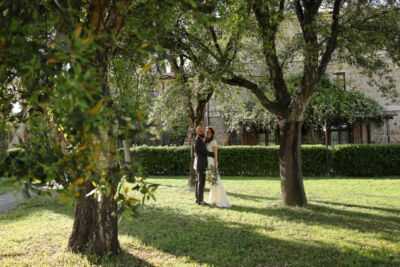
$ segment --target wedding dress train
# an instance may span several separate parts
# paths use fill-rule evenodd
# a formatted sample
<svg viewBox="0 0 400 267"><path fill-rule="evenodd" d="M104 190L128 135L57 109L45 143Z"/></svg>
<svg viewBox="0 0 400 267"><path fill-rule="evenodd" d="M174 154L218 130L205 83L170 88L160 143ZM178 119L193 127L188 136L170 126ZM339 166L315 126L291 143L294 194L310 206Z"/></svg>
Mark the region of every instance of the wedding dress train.
<svg viewBox="0 0 400 267"><path fill-rule="evenodd" d="M231 207L231 205L229 201L227 196L226 191L222 182L219 173L217 176L217 183L213 185L211 183L210 187L210 191L208 203L211 204L209 205L214 204L218 207L222 207L227 208ZM210 152L214 151L211 148L217 146L217 142L213 139L211 142L207 144L207 148ZM214 166L214 160L212 157L208 157L208 168L213 170Z"/></svg>

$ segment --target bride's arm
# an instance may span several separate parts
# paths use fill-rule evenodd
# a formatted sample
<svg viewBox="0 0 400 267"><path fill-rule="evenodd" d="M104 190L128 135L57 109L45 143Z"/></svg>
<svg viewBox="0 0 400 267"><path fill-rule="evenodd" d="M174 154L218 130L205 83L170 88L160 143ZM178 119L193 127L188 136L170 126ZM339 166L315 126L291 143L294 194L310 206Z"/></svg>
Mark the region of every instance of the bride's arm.
<svg viewBox="0 0 400 267"><path fill-rule="evenodd" d="M217 170L218 168L218 151L217 146L213 146L212 149L213 149L214 157L214 166Z"/></svg>

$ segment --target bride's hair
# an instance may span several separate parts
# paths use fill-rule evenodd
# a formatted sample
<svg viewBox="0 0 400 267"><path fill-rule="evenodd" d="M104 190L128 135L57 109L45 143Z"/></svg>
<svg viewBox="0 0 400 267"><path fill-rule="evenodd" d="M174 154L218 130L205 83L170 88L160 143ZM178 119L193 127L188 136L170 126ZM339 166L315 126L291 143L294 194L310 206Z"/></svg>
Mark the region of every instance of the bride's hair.
<svg viewBox="0 0 400 267"><path fill-rule="evenodd" d="M207 126L206 129L211 131L212 132L212 136L209 140L208 136L206 139L206 143L207 143L211 142L214 138L215 131L213 127L211 126Z"/></svg>

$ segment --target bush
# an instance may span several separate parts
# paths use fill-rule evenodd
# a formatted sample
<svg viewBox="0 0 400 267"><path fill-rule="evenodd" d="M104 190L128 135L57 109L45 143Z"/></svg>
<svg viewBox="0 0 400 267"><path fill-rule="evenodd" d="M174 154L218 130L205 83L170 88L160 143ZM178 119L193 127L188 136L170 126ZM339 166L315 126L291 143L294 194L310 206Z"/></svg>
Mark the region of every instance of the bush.
<svg viewBox="0 0 400 267"><path fill-rule="evenodd" d="M367 145L349 145L335 146L334 149L333 165L335 174L349 176L383 176L400 175L400 145L396 144L370 145Z"/></svg>
<svg viewBox="0 0 400 267"><path fill-rule="evenodd" d="M220 173L223 175L230 176L264 176L277 175L279 172L278 147L249 146L232 146L230 147L221 147L218 152Z"/></svg>
<svg viewBox="0 0 400 267"><path fill-rule="evenodd" d="M366 177L377 176L400 175L400 145L396 144L388 145L339 145L329 149L329 164L331 175L354 176L362 176ZM262 146L228 146L230 147L219 147L219 166L221 175L230 176L275 176L279 175L279 146L273 146L268 147ZM172 147L150 147L144 146L132 148L134 159L142 165L144 173L150 175L188 175L190 158L190 147L186 146ZM302 159L303 175L308 176L324 176L326 173L326 164L325 147L321 145L302 145Z"/></svg>
<svg viewBox="0 0 400 267"><path fill-rule="evenodd" d="M8 149L6 158L0 163L0 177L15 177L19 179L22 177L33 180L44 180L47 175L45 171L45 166L49 164L42 159L34 160L26 154L26 150L19 148Z"/></svg>
<svg viewBox="0 0 400 267"><path fill-rule="evenodd" d="M329 149L329 161L331 174L345 176L360 176L367 177L400 175L400 144L391 144L389 145L340 145ZM219 165L221 175L230 176L279 176L279 169L278 146L267 147L263 146L232 146L219 148ZM131 148L134 160L140 164L144 173L148 175L189 175L190 147L186 146L170 147L154 147L142 146ZM8 150L8 157L0 165L0 176L6 174L9 169L18 170L18 173L13 172L13 176L24 176L27 170L31 171L32 176L41 177L46 175L41 164L35 164L29 160L22 149ZM321 145L303 145L302 150L302 157L303 175L308 176L325 176L326 170L325 147Z"/></svg>
<svg viewBox="0 0 400 267"><path fill-rule="evenodd" d="M279 169L278 146L272 146L268 147L262 146L232 146L228 147L219 147L219 162L220 174L228 176L270 176L279 174ZM144 173L151 175L187 175L189 171L190 157L190 147L186 146L174 147L150 147L145 146L133 148L133 158L142 165ZM302 146L303 173L306 175L321 175L325 174L325 150L323 146Z"/></svg>
<svg viewBox="0 0 400 267"><path fill-rule="evenodd" d="M170 147L156 147L143 146L139 147L132 148L133 153L133 157L134 161L140 163L143 173L151 175L185 175L189 173L190 153L190 147L186 146Z"/></svg>

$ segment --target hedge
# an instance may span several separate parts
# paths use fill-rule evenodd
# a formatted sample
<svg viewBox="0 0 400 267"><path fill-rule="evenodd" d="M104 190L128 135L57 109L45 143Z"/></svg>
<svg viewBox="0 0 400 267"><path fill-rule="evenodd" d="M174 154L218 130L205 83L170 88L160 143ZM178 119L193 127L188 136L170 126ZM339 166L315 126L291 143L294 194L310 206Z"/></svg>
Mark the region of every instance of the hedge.
<svg viewBox="0 0 400 267"><path fill-rule="evenodd" d="M334 147L334 156L332 160L334 174L348 176L365 176L369 177L376 176L391 176L400 175L400 144L365 145L343 145Z"/></svg>
<svg viewBox="0 0 400 267"><path fill-rule="evenodd" d="M368 145L338 145L328 149L329 165L331 175L372 177L375 176L387 176L400 175L400 144L378 145L370 144ZM275 176L279 175L279 169L278 146L228 146L230 147L219 147L219 162L220 174L228 176ZM136 161L140 163L145 173L149 175L187 175L190 158L190 147L185 146L179 147L150 147L144 146L132 148L133 155ZM302 145L302 160L303 174L306 176L322 176L326 175L326 160L325 147L321 145Z"/></svg>
<svg viewBox="0 0 400 267"><path fill-rule="evenodd" d="M31 161L26 155L25 150L20 148L15 148L7 150L7 154L4 160L0 162L0 177L6 177L15 176L20 178L26 176L29 172L29 177L33 178L34 177L38 179L45 179L46 175L44 167L46 163L44 160L40 159L36 162Z"/></svg>
<svg viewBox="0 0 400 267"><path fill-rule="evenodd" d="M131 149L133 155L134 161L140 163L141 169L145 174L154 175L184 175L188 174L189 170L190 154L190 147L186 146L170 147L154 147L142 146Z"/></svg>
<svg viewBox="0 0 400 267"><path fill-rule="evenodd" d="M374 145L339 145L329 149L329 161L330 173L334 175L360 177L389 176L400 175L400 144ZM227 176L275 176L279 175L279 171L278 146L228 146L230 147L219 147L219 165L221 174ZM188 175L190 158L190 147L186 146L174 147L154 147L142 146L131 149L134 158L141 166L144 173L148 175L168 175L172 176L181 175ZM302 160L303 174L306 176L324 176L326 173L326 168L325 147L321 145L302 145ZM31 167L32 163L24 162L23 151L17 149L9 150L8 157L2 162L0 162L0 176L6 172L9 164L17 164L22 172L27 169L26 163ZM43 175L43 170L38 166L34 170L39 175Z"/></svg>

